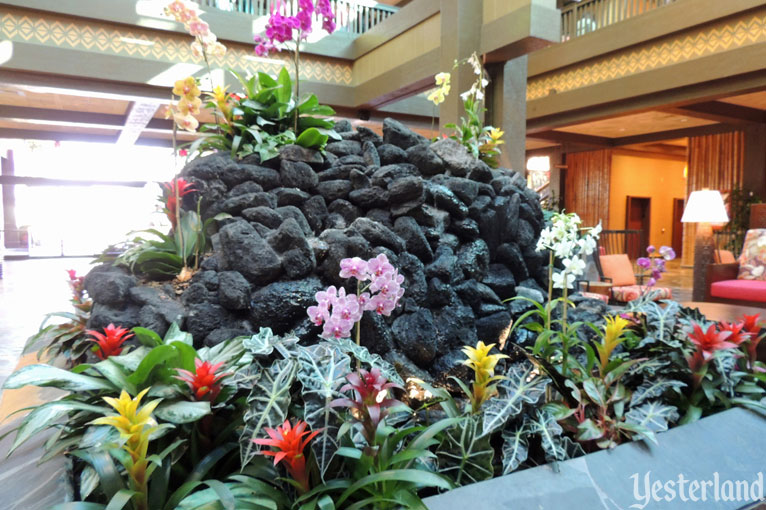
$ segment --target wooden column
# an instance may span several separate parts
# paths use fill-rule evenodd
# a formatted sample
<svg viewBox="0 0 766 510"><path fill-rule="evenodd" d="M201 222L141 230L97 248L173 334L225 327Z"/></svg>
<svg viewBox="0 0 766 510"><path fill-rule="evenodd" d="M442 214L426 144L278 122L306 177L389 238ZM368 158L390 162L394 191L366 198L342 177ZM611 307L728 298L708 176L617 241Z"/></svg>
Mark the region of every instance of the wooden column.
<svg viewBox="0 0 766 510"><path fill-rule="evenodd" d="M449 132L443 126L448 123L459 123L460 119L464 115L463 102L459 95L468 90L476 78L470 66L462 65L453 70L454 61L467 59L474 51L479 52L481 36L482 16L482 8L476 0L441 0L441 47L440 70L444 72L451 72L451 91L445 102L440 105L439 116L440 132Z"/></svg>
<svg viewBox="0 0 766 510"><path fill-rule="evenodd" d="M766 125L762 125L748 126L745 130L743 174L742 189L751 191L762 199L766 200Z"/></svg>
<svg viewBox="0 0 766 510"><path fill-rule="evenodd" d="M19 244L15 213L15 197L13 185L2 185L2 214L4 235L0 238L4 238L5 246L9 248L18 246ZM13 176L14 172L13 151L8 150L7 155L0 160L0 175L5 176Z"/></svg>

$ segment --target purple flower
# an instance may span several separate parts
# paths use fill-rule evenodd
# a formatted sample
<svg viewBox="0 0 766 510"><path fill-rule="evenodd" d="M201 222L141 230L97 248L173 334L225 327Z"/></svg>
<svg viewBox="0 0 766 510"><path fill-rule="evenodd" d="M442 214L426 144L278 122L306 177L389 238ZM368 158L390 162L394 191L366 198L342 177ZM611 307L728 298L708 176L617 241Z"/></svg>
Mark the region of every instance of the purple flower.
<svg viewBox="0 0 766 510"><path fill-rule="evenodd" d="M298 12L293 16L286 16L280 13L281 2L272 3L271 11L265 31L265 37L257 36L255 51L257 55L263 56L274 50L280 50L276 44L294 40L294 31L298 30L300 39L306 39L312 31L313 17L315 12L323 18L322 28L331 34L336 28L334 15L329 0L316 0L315 4L313 0L298 0Z"/></svg>
<svg viewBox="0 0 766 510"><path fill-rule="evenodd" d="M676 254L672 247L666 246L662 246L659 251L660 255L666 260L672 260L676 258Z"/></svg>
<svg viewBox="0 0 766 510"><path fill-rule="evenodd" d="M655 278L650 278L647 282L646 286L649 287L650 287L654 286L657 282Z"/></svg>
<svg viewBox="0 0 766 510"><path fill-rule="evenodd" d="M340 277L345 278L353 277L360 281L364 281L369 279L368 267L368 263L359 257L355 257L353 258L348 258L341 260L340 265L341 269L340 273Z"/></svg>
<svg viewBox="0 0 766 510"><path fill-rule="evenodd" d="M653 245L649 245L646 249L646 250L648 254L652 254L656 249Z"/></svg>
<svg viewBox="0 0 766 510"><path fill-rule="evenodd" d="M665 260L663 259L657 259L655 262L655 268L661 272L665 272L666 271Z"/></svg>
<svg viewBox="0 0 766 510"><path fill-rule="evenodd" d="M368 270L370 274L373 279L382 276L386 273L394 271L394 267L390 264L386 255L384 254L379 254L376 258L368 260Z"/></svg>
<svg viewBox="0 0 766 510"><path fill-rule="evenodd" d="M648 269L650 268L652 264L650 259L646 257L642 257L637 260L637 265L643 269Z"/></svg>
<svg viewBox="0 0 766 510"><path fill-rule="evenodd" d="M655 282L655 284L657 280L661 279L662 276L660 271L658 269L654 269L651 274L652 274L652 280L656 281Z"/></svg>

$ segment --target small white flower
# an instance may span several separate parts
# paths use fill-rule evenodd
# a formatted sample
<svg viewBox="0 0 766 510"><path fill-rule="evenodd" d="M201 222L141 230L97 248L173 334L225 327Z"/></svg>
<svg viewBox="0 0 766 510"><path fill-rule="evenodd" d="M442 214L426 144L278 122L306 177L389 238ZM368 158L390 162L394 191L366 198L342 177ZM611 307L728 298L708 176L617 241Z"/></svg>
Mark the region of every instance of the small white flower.
<svg viewBox="0 0 766 510"><path fill-rule="evenodd" d="M472 92L472 90L469 90L465 92L460 94L461 99L464 101L465 101L468 99Z"/></svg>
<svg viewBox="0 0 766 510"><path fill-rule="evenodd" d="M576 256L569 259L564 259L563 263L566 272L576 276L583 275L586 265L584 260Z"/></svg>
<svg viewBox="0 0 766 510"><path fill-rule="evenodd" d="M552 280L554 288L562 289L566 286L568 288L572 288L573 284L575 280L575 276L564 271L553 274Z"/></svg>
<svg viewBox="0 0 766 510"><path fill-rule="evenodd" d="M488 86L489 82L486 78L482 78L481 82L481 86L484 88L486 88Z"/></svg>
<svg viewBox="0 0 766 510"><path fill-rule="evenodd" d="M556 244L554 249L554 253L557 258L562 259L566 259L571 257L574 246L572 242L568 240L564 240Z"/></svg>

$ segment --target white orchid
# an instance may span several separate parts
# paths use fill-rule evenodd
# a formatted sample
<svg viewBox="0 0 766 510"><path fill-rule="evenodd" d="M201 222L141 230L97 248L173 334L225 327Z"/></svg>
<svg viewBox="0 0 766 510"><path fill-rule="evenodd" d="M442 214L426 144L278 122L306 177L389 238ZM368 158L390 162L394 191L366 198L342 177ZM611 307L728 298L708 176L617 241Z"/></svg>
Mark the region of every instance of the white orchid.
<svg viewBox="0 0 766 510"><path fill-rule="evenodd" d="M562 261L566 272L575 276L579 276L583 274L586 266L585 261L577 256L575 256L570 259L565 259Z"/></svg>
<svg viewBox="0 0 766 510"><path fill-rule="evenodd" d="M560 272L552 274L553 283L553 287L559 289L572 288L575 280L575 275L569 273L565 271Z"/></svg>

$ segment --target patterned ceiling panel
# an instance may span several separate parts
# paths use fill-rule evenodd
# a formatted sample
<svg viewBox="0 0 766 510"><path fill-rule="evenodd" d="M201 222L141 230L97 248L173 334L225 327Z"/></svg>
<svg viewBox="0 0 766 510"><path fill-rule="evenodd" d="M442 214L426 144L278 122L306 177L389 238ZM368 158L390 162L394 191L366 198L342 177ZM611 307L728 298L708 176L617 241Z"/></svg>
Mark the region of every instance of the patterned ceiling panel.
<svg viewBox="0 0 766 510"><path fill-rule="evenodd" d="M171 63L190 63L204 65L204 60L193 56L190 49L191 37L171 32L159 31L100 22L95 20L74 18L48 13L9 8L4 6L0 16L0 37L13 41L28 42L71 49L147 59ZM352 85L352 69L350 63L343 60L305 54L301 62L301 78L311 81L342 85ZM249 73L260 71L275 73L282 67L282 63L253 60L253 46L226 42L229 50L223 58L215 57L211 59L211 67L230 68ZM269 57L290 66L290 55L286 52Z"/></svg>
<svg viewBox="0 0 766 510"><path fill-rule="evenodd" d="M527 101L546 97L552 88L557 93L569 91L638 73L660 68L741 47L766 42L766 10L761 10L755 13L746 13L739 17L724 19L697 29L661 38L640 46L620 51L533 78L528 82Z"/></svg>

